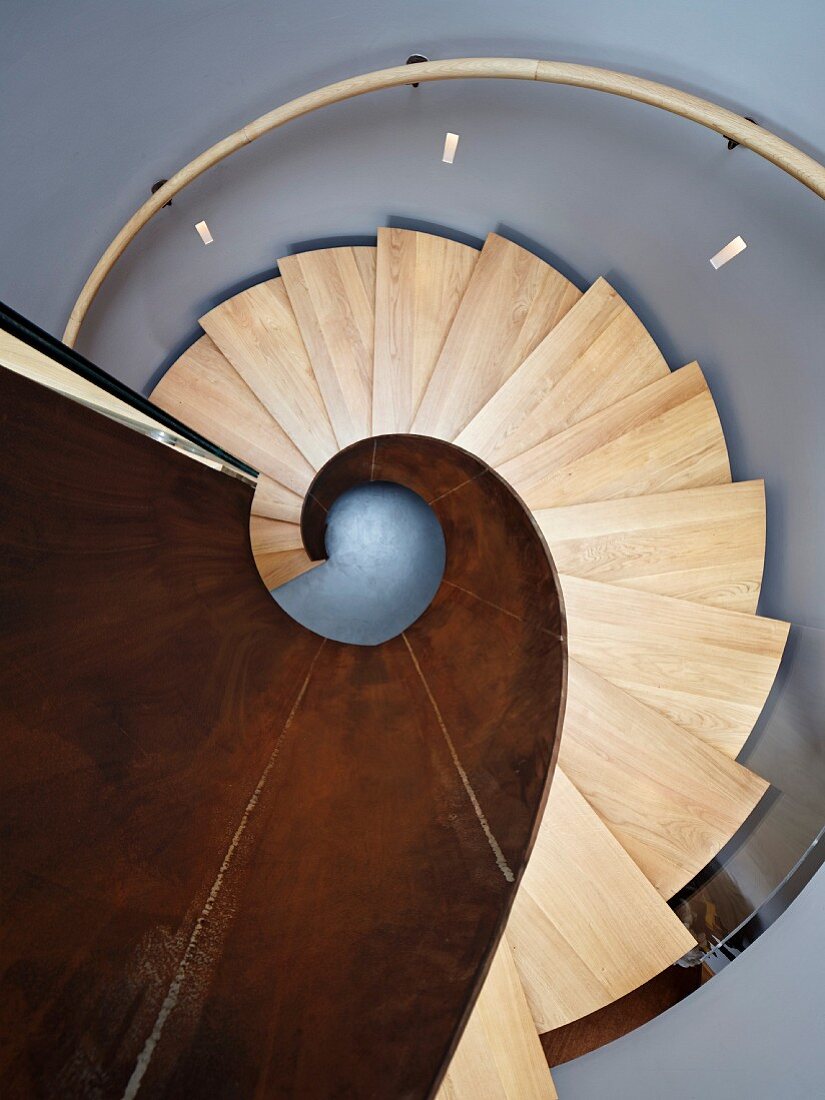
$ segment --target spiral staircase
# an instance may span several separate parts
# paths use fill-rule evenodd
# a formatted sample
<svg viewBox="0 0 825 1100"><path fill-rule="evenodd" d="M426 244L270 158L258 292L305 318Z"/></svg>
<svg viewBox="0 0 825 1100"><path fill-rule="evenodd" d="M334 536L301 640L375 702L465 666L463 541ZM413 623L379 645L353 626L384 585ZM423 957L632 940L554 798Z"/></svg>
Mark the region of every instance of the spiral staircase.
<svg viewBox="0 0 825 1100"><path fill-rule="evenodd" d="M763 482L732 483L726 444L712 396L696 362L672 371L634 312L603 278L583 293L549 264L494 233L479 251L436 235L382 227L375 247L336 247L281 258L279 275L225 301L201 318L204 334L168 370L151 395L156 404L261 471L252 506L251 542L259 572L270 590L310 569L323 555L322 545L307 553L306 520L318 474L345 449L371 438L423 436L455 444L501 476L532 512L558 569L566 614L569 661L566 710L557 767L537 837L502 940L439 1093L442 1098L526 1100L555 1095L538 1035L597 1011L646 982L697 946L667 902L711 860L756 807L768 784L735 761L771 689L787 637L789 625L756 615L766 539Z"/></svg>

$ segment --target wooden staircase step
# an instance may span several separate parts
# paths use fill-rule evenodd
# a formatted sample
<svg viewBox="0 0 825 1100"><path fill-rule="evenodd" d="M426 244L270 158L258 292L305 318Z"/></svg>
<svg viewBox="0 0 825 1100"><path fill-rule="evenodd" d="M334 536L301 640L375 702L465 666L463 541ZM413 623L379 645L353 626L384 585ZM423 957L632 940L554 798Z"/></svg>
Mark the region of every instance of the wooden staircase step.
<svg viewBox="0 0 825 1100"><path fill-rule="evenodd" d="M715 857L753 810L769 785L761 778L571 658L568 667L568 692L559 764L659 893L669 899Z"/></svg>
<svg viewBox="0 0 825 1100"><path fill-rule="evenodd" d="M567 619L569 655L726 755L734 758L740 751L764 705L779 667L789 628L789 623L561 574Z"/></svg>
<svg viewBox="0 0 825 1100"><path fill-rule="evenodd" d="M253 555L260 574L268 588L275 588L312 568L315 563L310 560L303 546L300 527L296 524L253 514L250 518L250 536Z"/></svg>
<svg viewBox="0 0 825 1100"><path fill-rule="evenodd" d="M699 366L693 362L497 467L530 507L538 509L730 482L731 477L726 445L715 406Z"/></svg>
<svg viewBox="0 0 825 1100"><path fill-rule="evenodd" d="M549 546L559 572L744 612L756 611L764 564L766 524L764 482L759 480L538 510L533 513Z"/></svg>
<svg viewBox="0 0 825 1100"><path fill-rule="evenodd" d="M479 255L473 248L436 235L395 228L379 228L378 233L375 318L375 338L372 421L372 434L408 433Z"/></svg>
<svg viewBox="0 0 825 1100"><path fill-rule="evenodd" d="M303 500L301 496L293 492L264 474L259 474L251 509L252 514L290 522L296 524L300 523L301 513Z"/></svg>
<svg viewBox="0 0 825 1100"><path fill-rule="evenodd" d="M203 328L301 452L314 470L319 469L337 450L335 437L282 281L277 277L252 287L223 302L200 319Z"/></svg>
<svg viewBox="0 0 825 1100"><path fill-rule="evenodd" d="M314 469L207 334L197 340L169 369L154 389L151 400L221 446L298 494L305 493L314 475Z"/></svg>
<svg viewBox="0 0 825 1100"><path fill-rule="evenodd" d="M582 293L555 269L524 249L495 234L488 235L411 428L413 432L452 441L481 407L486 403L579 299Z"/></svg>
<svg viewBox="0 0 825 1100"><path fill-rule="evenodd" d="M306 252L281 258L278 266L339 446L343 447L371 434L375 295L375 247L339 247Z"/></svg>
<svg viewBox="0 0 825 1100"><path fill-rule="evenodd" d="M561 769L556 768L543 820L508 923L507 935L538 1032L546 1032L591 1013L638 987L697 946L694 939Z"/></svg>
<svg viewBox="0 0 825 1100"><path fill-rule="evenodd" d="M436 1096L436 1100L558 1100L547 1061L526 1000L510 947L505 936L499 944L483 986L451 1061L445 1078Z"/></svg>
<svg viewBox="0 0 825 1100"><path fill-rule="evenodd" d="M605 280L599 278L471 420L455 441L496 466L669 374L669 368L648 332L625 302Z"/></svg>

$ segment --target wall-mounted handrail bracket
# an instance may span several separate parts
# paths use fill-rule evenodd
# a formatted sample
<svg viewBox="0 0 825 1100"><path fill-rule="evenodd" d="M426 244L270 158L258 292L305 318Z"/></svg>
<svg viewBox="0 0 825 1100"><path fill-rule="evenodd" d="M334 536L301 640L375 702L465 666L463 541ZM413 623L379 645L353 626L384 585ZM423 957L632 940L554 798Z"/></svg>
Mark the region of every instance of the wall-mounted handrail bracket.
<svg viewBox="0 0 825 1100"><path fill-rule="evenodd" d="M407 58L406 63L407 65L423 63L429 61L429 58L420 53L413 53ZM412 82L410 86L413 88L419 88L419 82Z"/></svg>
<svg viewBox="0 0 825 1100"><path fill-rule="evenodd" d="M153 184L151 188L151 194L155 194L163 186L168 183L168 179L160 179ZM163 205L163 208L170 207L172 204L172 198Z"/></svg>
<svg viewBox="0 0 825 1100"><path fill-rule="evenodd" d="M738 147L741 143L735 139L727 137L723 135L727 143L727 147L728 151L731 151ZM745 120L758 125L757 121L749 116L744 116Z"/></svg>

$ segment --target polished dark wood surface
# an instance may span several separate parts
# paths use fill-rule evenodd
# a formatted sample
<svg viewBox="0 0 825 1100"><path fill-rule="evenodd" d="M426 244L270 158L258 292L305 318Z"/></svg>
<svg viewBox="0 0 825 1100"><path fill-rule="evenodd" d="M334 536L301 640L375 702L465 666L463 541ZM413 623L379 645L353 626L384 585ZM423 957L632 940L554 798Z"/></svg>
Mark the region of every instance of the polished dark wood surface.
<svg viewBox="0 0 825 1100"><path fill-rule="evenodd" d="M377 647L348 646L319 638L289 619L270 598L255 571L248 539L249 489L20 378L0 371L2 555L0 574L2 914L0 918L1 1087L4 1096L431 1097L484 976L537 828L556 751L564 697L563 613L547 549L520 502L494 474L454 447L421 437L382 437L345 450L321 472L304 509L307 548L322 552L326 510L348 485L376 477L408 485L433 503L447 540L447 572L432 606L404 635Z"/></svg>

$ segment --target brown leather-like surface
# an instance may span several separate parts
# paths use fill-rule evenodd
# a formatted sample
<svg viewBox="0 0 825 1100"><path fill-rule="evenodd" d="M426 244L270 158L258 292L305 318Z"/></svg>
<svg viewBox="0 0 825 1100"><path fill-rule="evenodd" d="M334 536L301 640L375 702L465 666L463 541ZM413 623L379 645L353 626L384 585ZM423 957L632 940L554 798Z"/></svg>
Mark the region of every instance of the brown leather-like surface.
<svg viewBox="0 0 825 1100"><path fill-rule="evenodd" d="M447 556L480 554L487 565L468 565L461 589L445 581L430 609L402 636L375 648L323 641L293 621L271 600L253 565L248 533L250 489L4 370L0 374L2 553L0 564L0 833L2 837L0 943L0 1086L5 1095L218 1097L426 1097L432 1094L480 985L535 833L557 747L563 706L564 659L558 591L545 546L531 524L517 525L522 504L485 470L467 481L468 456L440 441L385 436L350 447L321 471L312 490L326 506L367 471L437 497L448 484ZM469 510L489 509L484 537L461 539L461 496ZM305 510L304 539L323 542L324 509ZM506 578L501 608L489 596L499 582L490 569ZM527 583L535 585L533 607L524 604Z"/></svg>

